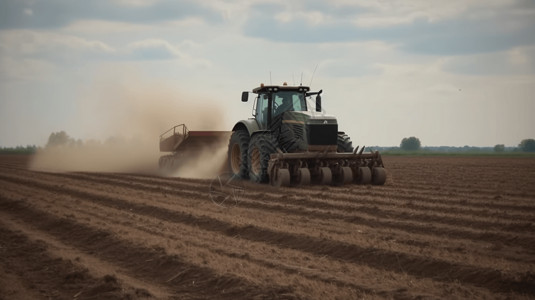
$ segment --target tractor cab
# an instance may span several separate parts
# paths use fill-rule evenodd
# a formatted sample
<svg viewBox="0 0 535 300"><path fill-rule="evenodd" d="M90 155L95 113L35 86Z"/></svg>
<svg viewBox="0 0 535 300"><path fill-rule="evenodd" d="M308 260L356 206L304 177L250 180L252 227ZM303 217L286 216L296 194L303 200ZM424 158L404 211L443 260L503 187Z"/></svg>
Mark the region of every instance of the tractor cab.
<svg viewBox="0 0 535 300"><path fill-rule="evenodd" d="M259 129L266 130L277 120L281 118L284 112L313 112L307 102L307 97L313 95L317 95L316 100L316 110L321 112L321 92L309 93L310 88L305 86L289 86L285 83L281 86L266 86L263 84L253 90L253 93L258 95L255 100L253 108L253 115L258 124ZM243 92L242 97L242 101L244 102L248 101L248 92Z"/></svg>

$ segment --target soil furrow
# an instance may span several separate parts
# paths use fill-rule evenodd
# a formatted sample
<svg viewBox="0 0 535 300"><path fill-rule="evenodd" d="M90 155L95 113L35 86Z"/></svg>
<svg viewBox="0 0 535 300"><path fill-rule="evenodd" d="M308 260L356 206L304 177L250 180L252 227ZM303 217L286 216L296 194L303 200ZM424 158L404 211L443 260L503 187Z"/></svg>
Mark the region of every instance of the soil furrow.
<svg viewBox="0 0 535 300"><path fill-rule="evenodd" d="M423 222L435 222L445 224L458 224L468 227L491 228L515 232L524 231L529 233L533 231L532 224L535 220L531 211L535 211L535 205L510 205L502 204L486 199L477 202L473 200L474 195L470 195L469 199L464 198L457 200L453 203L440 203L440 199L433 200L431 196L408 195L396 194L395 197L390 193L373 189L360 194L354 192L361 190L353 188L344 193L329 189L329 193L321 192L321 198L317 198L317 193L313 194L305 190L300 190L302 194L315 195L311 197L300 197L296 198L284 197L284 201L289 202L294 201L301 205L313 208L334 208L346 211L353 211L357 205L359 211L375 216L388 217L397 214L402 218L407 218L407 213L411 220L422 218ZM192 184L197 187L204 187L208 190L209 182L205 180L171 180L151 177L147 175L141 176L130 176L128 180L118 174L75 173L63 174L50 174L51 175L71 179L75 178L105 184L111 184L119 182L130 187L159 192L164 188L183 191L191 189ZM269 202L280 202L281 196L272 193L276 190L268 189L262 195L263 199ZM258 192L249 192L246 188L244 196L256 198ZM491 221L479 221L473 218L474 214L480 218L491 218ZM430 215L430 213L448 214L453 216L440 216ZM256 187L251 184L250 189L265 189L265 187ZM398 211L403 208L408 209L408 213ZM331 203L325 203L322 199L328 198ZM511 210L519 212L511 214ZM387 209L380 209L381 205ZM497 218L502 222L496 222ZM419 214L411 211L421 212ZM111 181L104 178L113 179Z"/></svg>
<svg viewBox="0 0 535 300"><path fill-rule="evenodd" d="M130 203L116 199L94 195L74 190L78 196L89 198L94 202L115 208L129 209L138 214L147 214L153 217L157 216L163 220L197 226L204 230L212 231L238 238L278 245L280 247L293 249L317 255L324 255L350 262L369 266L374 268L409 274L417 277L430 278L434 280L449 282L456 280L484 287L497 292L503 292L514 291L524 293L535 294L535 288L529 278L529 274L521 274L518 281L498 270L479 268L467 265L449 263L445 261L373 248L363 248L357 245L307 236L291 234L253 226L238 226L205 216L196 216L176 211L171 211L148 205Z"/></svg>
<svg viewBox="0 0 535 300"><path fill-rule="evenodd" d="M437 249L432 253L426 253L428 257L442 258L444 249L449 249L448 252L453 253L461 251L465 252L467 248L466 241L456 243L450 242L450 247L436 246L432 243L426 242L420 242L414 239L421 239L426 240L425 237L417 237L413 235L401 235L387 231L380 237L373 237L361 234L359 239L351 242L369 245L373 245L378 239L382 242L376 246L385 249L390 249L392 243L396 243L400 245L404 244L409 247L398 247L399 251L403 253L408 253L421 252L423 247L427 248L431 247ZM501 261L505 258L511 260L512 263L503 266L506 270L516 263L523 261L522 256L511 256L507 252L491 250L483 243L478 243L477 246L473 246L469 248L471 253L476 256ZM330 232L330 228L321 222L318 223L316 218L301 218L305 222L317 229L326 232ZM341 241L345 241L346 238L351 238L347 234L347 229L343 235L330 235L329 238ZM42 190L39 197L41 201L48 201L47 198L43 198L46 191ZM91 210L96 210L96 207L89 207L83 209L87 210L86 214L90 214ZM452 263L464 262L464 260L452 259ZM91 214L94 217L104 219L107 217ZM82 206L81 202L75 200L76 206ZM127 221L130 226L135 226L138 224ZM12 191L16 191L23 192L14 186ZM264 227L264 223L257 223L257 226ZM338 224L337 220L333 219L333 225ZM502 245L501 249L507 249L508 246ZM31 198L31 194L27 194L25 198ZM71 202L71 199L67 199L66 203ZM293 234L299 234L301 229ZM53 204L56 207L62 204ZM77 210L77 207L73 207L72 210ZM308 226L304 222L302 226ZM112 223L114 219L109 219ZM355 230L360 232L360 228ZM532 261L526 257L530 263ZM476 266L481 266L477 262ZM125 212L130 210L121 210ZM212 240L213 236L208 238ZM477 253L481 251L487 251L485 252ZM55 194L51 193L52 197ZM243 214L246 214L246 209ZM369 229L364 230L369 232ZM438 240L439 244L442 241ZM252 203L257 202L253 200ZM500 265L504 264L500 262Z"/></svg>
<svg viewBox="0 0 535 300"><path fill-rule="evenodd" d="M0 268L9 270L9 272L22 276L25 291L21 292L15 291L10 291L10 287L6 285L0 285L0 298L4 295L7 299L11 298L20 299L38 297L44 299L94 299L98 298L115 299L128 298L133 299L137 298L136 294L147 298L151 295L141 290L128 292L113 275L107 275L101 278L95 278L89 274L88 270L69 261L56 257L51 257L47 250L48 246L43 242L30 240L23 234L11 230L0 221L0 264ZM40 264L44 264L47 268L36 268Z"/></svg>
<svg viewBox="0 0 535 300"><path fill-rule="evenodd" d="M473 210L468 208L442 205L419 205L412 201L393 201L389 197L387 201L379 198L327 195L323 192L320 197L291 197L267 193L249 192L245 190L243 196L250 198L261 199L269 203L291 204L311 208L326 209L330 211L337 211L349 212L356 211L376 217L399 219L407 219L424 222L435 222L441 224L457 224L464 227L481 228L493 228L504 231L533 233L532 223L535 219L532 214L521 215L515 214L503 214L504 208L493 211L488 209ZM158 184L147 180L139 180L135 182L116 176L97 176L111 179L98 178L94 175L81 175L78 179L112 185L116 183L141 190L149 190L155 192L162 192L161 186L174 190L182 190L190 187L179 183ZM482 218L492 218L493 220L486 221ZM339 203L332 200L341 200ZM328 198L329 202L322 200ZM70 178L74 176L65 175ZM535 209L535 205L530 208Z"/></svg>
<svg viewBox="0 0 535 300"><path fill-rule="evenodd" d="M507 203L500 203L505 195L493 193L486 196L481 193L473 192L448 192L443 194L432 191L429 193L423 193L417 190L409 190L405 192L399 189L387 190L386 187L383 191L374 190L368 191L352 190L352 194L357 197L368 198L381 198L392 199L402 204L408 201L416 205L420 202L423 207L427 204L433 205L438 203L447 207L456 207L461 209L466 208L490 210L503 211L503 210L521 212L535 212L535 207L531 203L530 199L535 193L531 194L525 194L519 202L512 199L507 199ZM333 198L338 199L336 193Z"/></svg>
<svg viewBox="0 0 535 300"><path fill-rule="evenodd" d="M236 299L237 297L250 298L260 297L281 299L296 298L289 287L272 287L268 288L255 285L243 279L229 274L225 275L216 275L211 269L191 264L184 261L178 256L169 256L161 249L153 249L134 244L121 240L113 234L99 229L94 229L65 218L60 219L44 212L34 209L23 202L10 200L0 195L0 208L6 212L53 235L61 241L79 248L86 252L96 254L103 259L130 270L132 274L149 278L156 282L170 286L175 293L182 298L203 298Z"/></svg>
<svg viewBox="0 0 535 300"><path fill-rule="evenodd" d="M244 288L261 298L290 297L317 299L392 298L397 299L436 298L479 299L534 299L533 289L535 268L534 196L535 157L383 157L388 175L387 183L381 187L356 185L295 187L277 189L269 186L238 182L243 191L223 207L211 203L209 187L212 180L157 176L152 169L141 173L107 173L99 172L55 173L28 171L33 156L5 155L0 157L0 226L31 241L30 246L44 245L48 254L37 260L28 255L36 270L47 270L48 258L58 257L88 270L91 278L101 282L106 274L112 274L121 288L133 287L127 298L140 298L135 289L145 289L157 298L208 298L221 297L205 291L206 285L183 281L182 292L166 281L177 276L181 281L183 269L166 268L166 261L194 267L191 272L202 275L207 269L212 280L231 277L228 283L234 291ZM36 285L49 292L55 289L46 272L35 272L33 278L10 272L0 262L0 298L13 299L5 295L7 291L35 299L42 298L39 293L23 286ZM24 251L18 256L0 256L0 260L24 265ZM143 268L157 269L163 265L164 274L159 278ZM98 237L103 232L100 248L91 246L95 241L86 236ZM91 283L82 280L79 287L85 291L92 289ZM149 263L132 255L141 252ZM111 255L113 248L124 257ZM10 251L13 255L19 249L13 246Z"/></svg>
<svg viewBox="0 0 535 300"><path fill-rule="evenodd" d="M290 266L283 263L275 262L265 259L256 258L242 251L234 252L219 247L219 244L201 243L195 241L200 235L198 231L189 239L185 237L182 230L176 234L165 234L160 230L150 229L160 227L162 222L157 219L138 220L137 222L121 221L121 219L126 220L131 220L130 213L120 210L114 210L119 214L125 214L122 219L115 214L109 217L104 215L102 211L109 213L111 212L109 207L102 206L100 213L96 208L77 202L70 201L72 206L66 205L67 202L62 201L61 204L53 201L49 201L43 200L47 203L52 204L56 208L61 207L70 212L68 215L62 215L58 212L54 212L57 218L61 218L65 217L77 220L88 219L87 217L93 218L104 221L107 224L122 224L111 228L106 228L105 231L116 231L124 225L128 227L129 233L133 229L137 230L140 237L139 232L145 233L151 236L159 236L165 239L186 242L190 251L194 251L198 254L204 251L208 251L226 257L218 259L247 261L264 268L271 269L282 276L286 275L294 275L311 280L317 283L326 285L325 290L329 289L333 284L339 288L354 290L353 291L358 294L381 293L388 295L391 291L380 291L380 289L356 285L352 280L343 280L324 276L319 272L315 272L309 273L304 269L297 266ZM46 209L49 205L39 203L39 210ZM32 200L32 205L35 209L38 206ZM222 236L220 238L227 238L231 241L232 237ZM214 237L210 237L207 241L214 240ZM150 224L146 224L149 220L153 220ZM189 227L196 230L195 226ZM23 194L19 194L24 198ZM182 225L181 229L185 229ZM13 196L16 198L20 196Z"/></svg>
<svg viewBox="0 0 535 300"><path fill-rule="evenodd" d="M320 194L331 200L340 200L344 202L354 202L356 198L360 201L365 201L370 204L403 205L410 201L415 208L422 206L423 210L427 209L426 204L434 205L439 204L445 205L443 210L458 209L461 214L464 208L482 209L476 213L485 213L485 210L507 211L530 212L535 211L535 206L531 204L530 197L520 203L512 205L504 203L495 203L504 195L497 195L493 193L489 196L481 195L477 193L469 192L459 192L445 191L440 193L432 189L430 193L423 193L419 190L413 189L405 189L385 187L372 187L355 186L351 187L311 187L307 189L294 188L288 189L291 191L297 189L302 196L314 196ZM84 174L90 176L95 176L119 180L131 179L141 183L175 188L179 187L188 189L194 186L209 186L209 180L188 180L173 178L128 175L128 178L121 174L83 173L75 173L73 174ZM247 185L252 189L264 191L267 196L271 193L279 194L281 192L267 186L263 186ZM74 173L69 174L56 174L59 176L69 177Z"/></svg>
<svg viewBox="0 0 535 300"><path fill-rule="evenodd" d="M457 239L462 239L486 241L493 243L501 243L507 245L517 245L529 250L532 250L535 246L535 239L531 237L518 234L512 234L490 231L483 227L480 231L465 230L452 226L445 227L424 225L426 223L415 223L411 219L410 222L385 220L379 215L375 218L364 217L359 215L350 215L337 213L329 211L325 212L299 207L292 207L287 205L269 204L263 203L260 201L251 200L253 201L241 201L239 205L241 207L314 218L329 220L342 220L349 223L356 224L360 224L372 227L383 227L426 235L440 236L444 236ZM46 184L19 178L5 177L0 175L0 180L5 180L46 190L53 188L61 192L77 197L87 198L105 205L110 205L116 201L121 201L128 205L133 205L134 207L139 204L128 204L124 201L78 190L52 184ZM189 197L206 201L206 197L200 197L199 193L192 192L176 191L165 191L177 196ZM154 206L150 206L140 205L152 214L151 210L167 210ZM144 187L133 185L138 190L142 191ZM153 192L163 192L157 188L153 187ZM101 201L105 199L108 201Z"/></svg>

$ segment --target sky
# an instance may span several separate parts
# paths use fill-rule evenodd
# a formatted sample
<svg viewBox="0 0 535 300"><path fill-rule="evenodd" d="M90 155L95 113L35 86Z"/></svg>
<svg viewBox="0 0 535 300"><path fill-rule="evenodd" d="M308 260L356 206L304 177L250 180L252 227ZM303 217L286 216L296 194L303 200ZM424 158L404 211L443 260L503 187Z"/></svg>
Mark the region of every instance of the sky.
<svg viewBox="0 0 535 300"><path fill-rule="evenodd" d="M535 0L457 0L445 1L423 0L393 1L384 0L278 1L249 0L219 1L123 0L0 0L0 147L23 145L45 145L50 134L63 130L76 139L108 139L115 136L134 137L138 134L154 137L155 148L163 130L180 123L186 123L191 130L230 130L237 121L251 116L252 104L240 102L241 92L258 87L260 83L310 85L313 90L323 90L323 106L327 113L337 117L340 129L350 135L354 145L398 146L404 137L417 136L424 146L493 146L497 144L516 147L523 139L535 137Z"/></svg>

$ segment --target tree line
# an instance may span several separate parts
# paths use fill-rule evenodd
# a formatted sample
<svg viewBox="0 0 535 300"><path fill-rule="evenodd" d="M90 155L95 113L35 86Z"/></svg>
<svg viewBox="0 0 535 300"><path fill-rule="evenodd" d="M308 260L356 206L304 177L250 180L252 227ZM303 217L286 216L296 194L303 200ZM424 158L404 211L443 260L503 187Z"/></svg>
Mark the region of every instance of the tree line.
<svg viewBox="0 0 535 300"><path fill-rule="evenodd" d="M535 152L535 139L524 139L519 143L518 147L507 147L503 144L498 144L493 147L472 147L468 146L460 147L450 147L446 146L442 147L425 147L426 149L431 150L449 150L449 152L454 152L451 150L466 151L473 151L482 150L486 151L490 149L495 152L505 152L506 150L518 152L518 151L525 152ZM400 144L399 149L406 151L418 151L422 149L421 142L419 138L412 136L413 137L403 138Z"/></svg>
<svg viewBox="0 0 535 300"><path fill-rule="evenodd" d="M78 141L72 138L64 131L59 132L55 132L51 133L45 146L45 148L49 147L67 145L73 145L77 143L81 143L80 139ZM34 145L26 145L28 146L4 147L0 147L0 154L35 154L41 147Z"/></svg>
<svg viewBox="0 0 535 300"><path fill-rule="evenodd" d="M410 137L402 138L399 149L403 151L416 151L427 150L439 152L497 152L497 153L509 151L514 152L535 152L535 139L524 139L519 143L518 147L507 147L503 144L498 144L493 147L473 147L469 146L459 147L442 146L438 147L426 147L422 148L422 144L419 138L412 136ZM71 146L84 144L81 140L77 140L71 137L64 131L60 131L51 133L45 147L63 146L67 145ZM0 147L0 154L34 154L41 148L35 145L26 145L28 146L6 147ZM384 151L395 150L395 147L373 147L374 149Z"/></svg>
<svg viewBox="0 0 535 300"><path fill-rule="evenodd" d="M29 145L25 146L7 147L0 147L0 154L32 154L36 153L39 148L40 147L38 147L34 145Z"/></svg>

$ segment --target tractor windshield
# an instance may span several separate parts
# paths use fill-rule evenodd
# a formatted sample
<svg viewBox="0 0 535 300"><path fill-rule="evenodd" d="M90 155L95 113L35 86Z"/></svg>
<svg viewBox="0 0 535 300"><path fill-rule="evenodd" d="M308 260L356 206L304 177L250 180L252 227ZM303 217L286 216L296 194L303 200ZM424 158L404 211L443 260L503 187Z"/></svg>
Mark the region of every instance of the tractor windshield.
<svg viewBox="0 0 535 300"><path fill-rule="evenodd" d="M295 91L280 91L273 94L273 115L276 116L286 111L306 111L307 107L304 95L304 93Z"/></svg>

